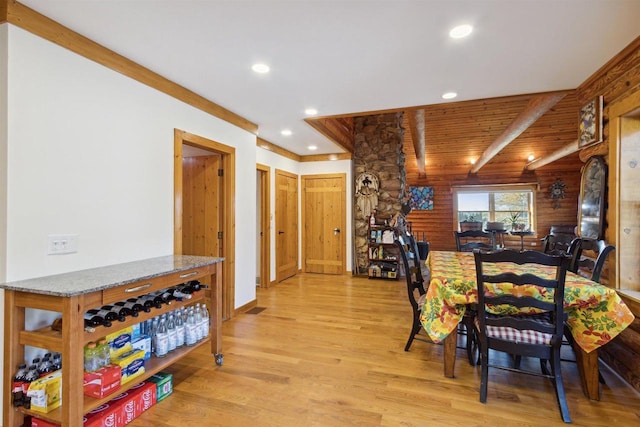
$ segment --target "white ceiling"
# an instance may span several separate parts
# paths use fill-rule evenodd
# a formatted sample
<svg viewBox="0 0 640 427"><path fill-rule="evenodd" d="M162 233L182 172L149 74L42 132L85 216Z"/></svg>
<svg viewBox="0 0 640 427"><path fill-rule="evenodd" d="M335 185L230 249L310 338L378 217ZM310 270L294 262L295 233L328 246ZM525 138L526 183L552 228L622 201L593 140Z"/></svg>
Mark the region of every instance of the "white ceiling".
<svg viewBox="0 0 640 427"><path fill-rule="evenodd" d="M37 11L257 124L261 138L301 155L342 152L303 120L305 107L317 107L320 117L440 103L442 93L455 90L460 96L454 101L575 88L640 34L640 0L163 0L18 0ZM468 39L454 40L448 37L449 28L462 23L472 24L475 30ZM254 62L266 62L271 68L269 75L256 75L250 68ZM286 127L294 133L287 138L279 133ZM319 146L316 152L307 151L308 144Z"/></svg>

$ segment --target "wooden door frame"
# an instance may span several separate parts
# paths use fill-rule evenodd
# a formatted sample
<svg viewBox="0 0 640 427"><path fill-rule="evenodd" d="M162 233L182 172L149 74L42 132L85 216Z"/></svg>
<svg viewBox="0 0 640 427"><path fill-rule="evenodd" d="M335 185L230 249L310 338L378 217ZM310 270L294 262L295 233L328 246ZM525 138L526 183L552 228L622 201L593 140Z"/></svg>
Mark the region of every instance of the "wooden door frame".
<svg viewBox="0 0 640 427"><path fill-rule="evenodd" d="M183 152L183 144L210 151L221 156L221 166L224 171L223 192L222 230L223 236L222 255L224 259L222 266L223 277L222 292L222 319L228 319L234 316L235 292L235 187L235 148L174 128L174 254L182 254L183 208L182 204L183 168L182 164Z"/></svg>
<svg viewBox="0 0 640 427"><path fill-rule="evenodd" d="M347 178L346 173L330 173L326 174L301 175L301 224L302 233L301 240L301 248L302 268L304 273L306 273L305 263L306 257L305 251L306 245L305 238L306 234L304 231L306 228L306 214L305 210L306 202L306 195L305 191L306 187L305 179L332 178L338 178L342 179L343 197L343 214L341 215L340 232L345 233L346 231L346 192ZM347 274L346 265L346 244L347 240L344 234L341 234L343 241L341 248L342 270L343 274Z"/></svg>
<svg viewBox="0 0 640 427"><path fill-rule="evenodd" d="M271 235L270 220L270 172L271 168L265 165L257 164L256 167L259 177L261 185L261 190L259 195L261 203L261 212L258 212L260 220L261 228L264 233L260 241L260 287L267 288L271 285L270 274L270 240Z"/></svg>

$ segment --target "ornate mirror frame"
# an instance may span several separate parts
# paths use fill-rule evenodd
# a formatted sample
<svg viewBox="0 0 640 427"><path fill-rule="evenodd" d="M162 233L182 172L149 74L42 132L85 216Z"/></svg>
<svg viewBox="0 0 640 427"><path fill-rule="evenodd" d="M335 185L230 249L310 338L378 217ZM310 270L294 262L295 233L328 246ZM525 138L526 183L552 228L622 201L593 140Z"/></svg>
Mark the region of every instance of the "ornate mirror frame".
<svg viewBox="0 0 640 427"><path fill-rule="evenodd" d="M585 238L599 239L603 238L604 214L604 210L606 201L605 194L607 182L607 166L601 156L594 156L589 159L583 167L582 172L578 210L578 235Z"/></svg>

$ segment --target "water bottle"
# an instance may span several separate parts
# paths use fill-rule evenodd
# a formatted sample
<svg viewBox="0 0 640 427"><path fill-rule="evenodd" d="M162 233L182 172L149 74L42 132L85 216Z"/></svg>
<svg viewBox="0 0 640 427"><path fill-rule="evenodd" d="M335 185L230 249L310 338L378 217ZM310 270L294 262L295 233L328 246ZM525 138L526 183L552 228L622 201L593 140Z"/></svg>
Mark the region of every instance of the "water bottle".
<svg viewBox="0 0 640 427"><path fill-rule="evenodd" d="M174 315L170 313L167 322L168 344L168 352L174 351L177 346L177 332L175 326Z"/></svg>
<svg viewBox="0 0 640 427"><path fill-rule="evenodd" d="M55 353L53 356L53 368L55 370L53 371L62 369L61 354L59 353Z"/></svg>
<svg viewBox="0 0 640 427"><path fill-rule="evenodd" d="M158 322L157 317L155 317L151 320L151 324L149 328L149 336L151 339L151 353L155 354L156 342L157 323Z"/></svg>
<svg viewBox="0 0 640 427"><path fill-rule="evenodd" d="M196 337L197 341L198 341L202 340L203 336L202 321L202 314L200 306L199 302L198 304L197 302L196 307L194 312L196 327Z"/></svg>
<svg viewBox="0 0 640 427"><path fill-rule="evenodd" d="M202 307L202 323L203 337L205 338L209 336L210 326L210 316L207 308L205 304L203 304Z"/></svg>
<svg viewBox="0 0 640 427"><path fill-rule="evenodd" d="M176 310L175 318L176 336L176 348L182 347L185 343L185 327L183 319L181 310Z"/></svg>
<svg viewBox="0 0 640 427"><path fill-rule="evenodd" d="M186 324L185 329L186 327L186 345L191 346L195 345L197 341L196 322L194 313L192 307L188 311Z"/></svg>
<svg viewBox="0 0 640 427"><path fill-rule="evenodd" d="M96 342L89 342L84 349L84 370L87 372L93 372L99 369L98 361L97 357Z"/></svg>
<svg viewBox="0 0 640 427"><path fill-rule="evenodd" d="M12 405L16 407L24 405L24 399L25 395L23 389L24 384L28 370L26 364L21 364L13 378L12 387Z"/></svg>
<svg viewBox="0 0 640 427"><path fill-rule="evenodd" d="M105 338L103 338L98 341L97 351L99 363L100 367L105 367L111 363L110 352L110 348L109 344Z"/></svg>
<svg viewBox="0 0 640 427"><path fill-rule="evenodd" d="M166 356L168 352L168 340L169 340L165 318L161 317L156 333L156 346L155 351L156 357L162 358Z"/></svg>

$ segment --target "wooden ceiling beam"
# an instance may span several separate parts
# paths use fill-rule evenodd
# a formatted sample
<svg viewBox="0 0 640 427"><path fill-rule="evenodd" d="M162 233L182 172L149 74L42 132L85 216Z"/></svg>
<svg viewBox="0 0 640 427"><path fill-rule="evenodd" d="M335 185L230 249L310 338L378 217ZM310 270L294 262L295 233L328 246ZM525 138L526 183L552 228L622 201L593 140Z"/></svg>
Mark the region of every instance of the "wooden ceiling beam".
<svg viewBox="0 0 640 427"><path fill-rule="evenodd" d="M532 98L528 103L524 110L509 125L501 135L497 137L485 151L471 169L471 173L476 173L503 149L520 135L539 118L566 96L567 91L562 91Z"/></svg>
<svg viewBox="0 0 640 427"><path fill-rule="evenodd" d="M424 109L418 109L416 110L411 110L407 111L410 130L417 162L417 168L419 175L426 175L425 164L425 130Z"/></svg>
<svg viewBox="0 0 640 427"><path fill-rule="evenodd" d="M576 140L569 144L559 149L544 157L535 160L529 163L525 166L525 170L535 170L539 168L576 152L579 151L579 142L577 138Z"/></svg>
<svg viewBox="0 0 640 427"><path fill-rule="evenodd" d="M310 118L304 119L305 121L323 135L350 153L354 152L353 118L335 117L321 117L319 118Z"/></svg>

